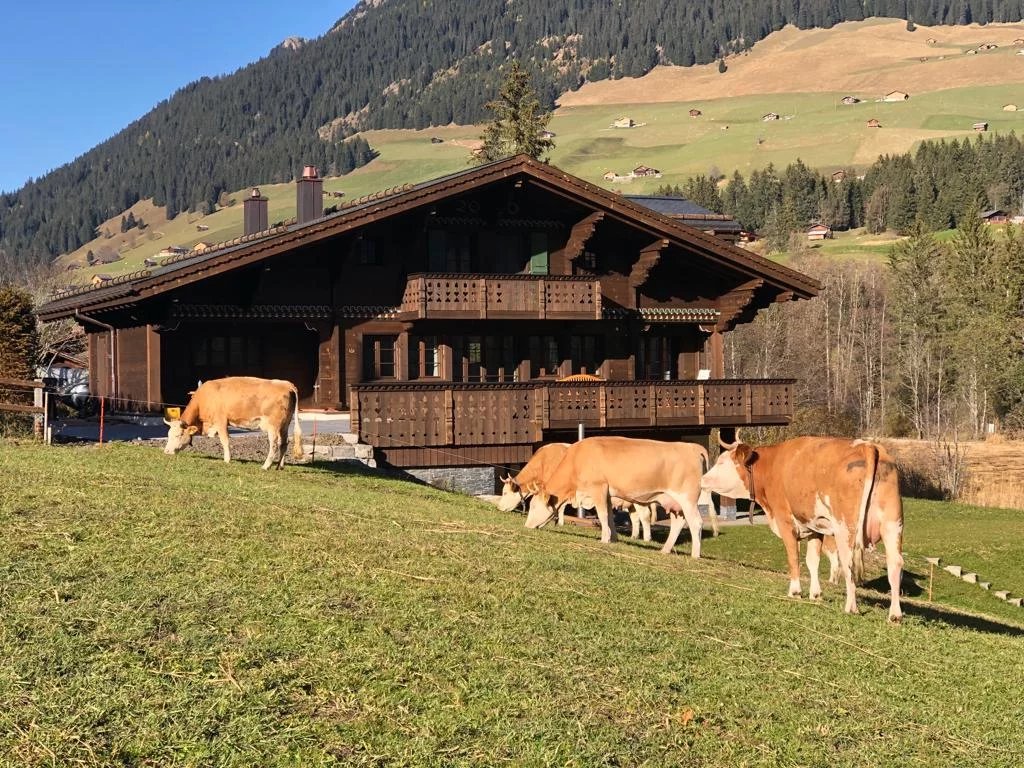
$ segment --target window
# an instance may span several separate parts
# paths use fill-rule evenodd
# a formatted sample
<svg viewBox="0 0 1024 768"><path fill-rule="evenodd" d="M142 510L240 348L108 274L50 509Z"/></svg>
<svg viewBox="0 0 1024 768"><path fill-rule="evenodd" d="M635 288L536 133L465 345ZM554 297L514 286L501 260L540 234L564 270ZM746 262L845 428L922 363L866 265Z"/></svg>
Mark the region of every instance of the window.
<svg viewBox="0 0 1024 768"><path fill-rule="evenodd" d="M547 335L543 336L529 336L529 353L531 365L531 377L548 376L553 376L558 374L561 363L561 356L559 352L558 339L554 336Z"/></svg>
<svg viewBox="0 0 1024 768"><path fill-rule="evenodd" d="M202 373L202 378L230 375L261 375L262 346L258 336L243 336L209 335L194 339L190 348L193 368Z"/></svg>
<svg viewBox="0 0 1024 768"><path fill-rule="evenodd" d="M469 273L473 271L473 233L441 230L431 230L428 234L428 269L432 272L442 272Z"/></svg>
<svg viewBox="0 0 1024 768"><path fill-rule="evenodd" d="M397 336L391 335L369 335L364 337L364 380L370 380L395 378L397 370Z"/></svg>
<svg viewBox="0 0 1024 768"><path fill-rule="evenodd" d="M595 374L600 367L603 361L601 337L593 335L575 335L570 338L570 355L572 366L572 373L584 373Z"/></svg>
<svg viewBox="0 0 1024 768"><path fill-rule="evenodd" d="M441 359L439 343L437 336L427 336L418 338L414 343L417 357L415 372L418 378L441 378Z"/></svg>
<svg viewBox="0 0 1024 768"><path fill-rule="evenodd" d="M671 337L653 336L641 338L640 351L637 362L638 363L637 378L648 379L663 379L667 380L676 378L676 359L679 340Z"/></svg>
<svg viewBox="0 0 1024 768"><path fill-rule="evenodd" d="M352 252L356 264L363 265L381 265L381 258L377 251L375 240L360 235L353 241L352 248Z"/></svg>
<svg viewBox="0 0 1024 768"><path fill-rule="evenodd" d="M598 270L598 261L597 254L591 251L585 251L575 259L574 270L575 274L595 274Z"/></svg>

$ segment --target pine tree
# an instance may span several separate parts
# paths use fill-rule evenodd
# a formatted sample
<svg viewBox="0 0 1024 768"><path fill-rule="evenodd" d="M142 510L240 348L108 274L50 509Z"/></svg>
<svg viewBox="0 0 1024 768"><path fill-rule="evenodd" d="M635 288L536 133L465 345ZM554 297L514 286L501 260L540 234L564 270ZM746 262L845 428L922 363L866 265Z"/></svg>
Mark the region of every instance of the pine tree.
<svg viewBox="0 0 1024 768"><path fill-rule="evenodd" d="M542 136L551 114L542 112L535 92L530 83L529 73L522 69L518 61L514 59L496 100L486 103L486 108L492 112L493 118L487 125L482 136L484 144L475 158L479 163L488 162L519 154L525 154L540 161L555 145L550 138Z"/></svg>
<svg viewBox="0 0 1024 768"><path fill-rule="evenodd" d="M0 285L0 377L22 379L34 379L39 343L32 299L28 291L8 283Z"/></svg>

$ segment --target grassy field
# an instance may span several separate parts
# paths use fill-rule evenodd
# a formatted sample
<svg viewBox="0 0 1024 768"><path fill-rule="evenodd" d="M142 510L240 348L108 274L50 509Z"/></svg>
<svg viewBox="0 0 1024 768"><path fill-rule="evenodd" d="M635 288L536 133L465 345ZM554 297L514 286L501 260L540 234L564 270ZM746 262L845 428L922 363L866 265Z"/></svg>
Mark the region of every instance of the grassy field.
<svg viewBox="0 0 1024 768"><path fill-rule="evenodd" d="M903 626L887 626L883 596L864 590L861 617L842 616L840 592L828 587L822 605L784 599L785 578L777 571L782 548L764 528L732 527L706 546L706 560L662 556L643 543L601 546L587 529L525 531L521 519L466 498L353 471L317 466L263 474L253 462L230 464L185 453L171 460L150 447L49 448L3 443L0 451L0 762L7 765L645 765L939 765L1018 766L1024 759L1019 720L1023 626L1008 615L965 613L953 591L931 606L909 597ZM962 546L1019 583L1020 545L1004 545L1017 514L910 503L907 516L908 592L919 591L922 554Z"/></svg>

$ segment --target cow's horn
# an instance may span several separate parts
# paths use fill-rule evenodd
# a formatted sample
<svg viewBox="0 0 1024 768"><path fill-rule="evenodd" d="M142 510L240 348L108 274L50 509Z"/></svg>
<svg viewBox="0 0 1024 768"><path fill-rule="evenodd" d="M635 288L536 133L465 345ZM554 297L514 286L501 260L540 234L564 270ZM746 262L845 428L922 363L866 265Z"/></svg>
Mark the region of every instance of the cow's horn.
<svg viewBox="0 0 1024 768"><path fill-rule="evenodd" d="M168 427L173 426L173 422L169 420L166 418L164 418L163 421Z"/></svg>
<svg viewBox="0 0 1024 768"><path fill-rule="evenodd" d="M738 435L738 430L736 430L736 438L735 442L731 443L727 443L723 441L721 435L721 431L719 431L718 436L718 441L721 448L727 451L732 450L737 447L740 443Z"/></svg>

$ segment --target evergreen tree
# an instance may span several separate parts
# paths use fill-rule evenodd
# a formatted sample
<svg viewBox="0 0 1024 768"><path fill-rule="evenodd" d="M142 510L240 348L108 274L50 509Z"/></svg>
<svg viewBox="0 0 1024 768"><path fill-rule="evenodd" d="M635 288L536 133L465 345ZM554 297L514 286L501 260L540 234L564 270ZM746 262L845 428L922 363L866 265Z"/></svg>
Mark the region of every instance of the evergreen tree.
<svg viewBox="0 0 1024 768"><path fill-rule="evenodd" d="M0 377L26 380L35 378L35 366L37 361L39 343L32 299L26 290L8 283L0 283Z"/></svg>
<svg viewBox="0 0 1024 768"><path fill-rule="evenodd" d="M483 146L476 158L479 162L488 162L519 154L525 154L540 161L554 146L552 139L542 136L550 119L550 114L542 111L535 92L530 83L530 76L520 65L514 58L496 99L486 104L493 116L482 134Z"/></svg>

